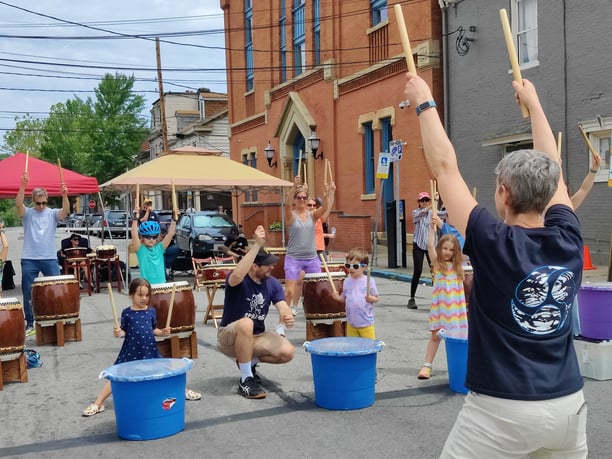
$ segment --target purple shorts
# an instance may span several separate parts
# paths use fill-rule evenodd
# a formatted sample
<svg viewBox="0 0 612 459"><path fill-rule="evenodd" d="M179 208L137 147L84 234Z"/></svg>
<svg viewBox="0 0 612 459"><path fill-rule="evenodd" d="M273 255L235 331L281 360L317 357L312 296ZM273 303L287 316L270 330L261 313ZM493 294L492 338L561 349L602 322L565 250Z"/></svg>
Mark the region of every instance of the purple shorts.
<svg viewBox="0 0 612 459"><path fill-rule="evenodd" d="M303 260L293 258L286 255L284 264L285 274L285 281L290 280L297 281L302 270L307 274L312 273L321 273L321 263L319 258L315 257L311 259Z"/></svg>

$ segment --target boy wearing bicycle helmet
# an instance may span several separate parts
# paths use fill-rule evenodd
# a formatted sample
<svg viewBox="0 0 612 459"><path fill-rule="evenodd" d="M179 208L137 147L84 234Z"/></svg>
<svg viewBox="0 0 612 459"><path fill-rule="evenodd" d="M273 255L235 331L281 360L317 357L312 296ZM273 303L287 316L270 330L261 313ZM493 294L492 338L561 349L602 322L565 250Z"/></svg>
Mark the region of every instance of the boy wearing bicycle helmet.
<svg viewBox="0 0 612 459"><path fill-rule="evenodd" d="M139 224L138 219L136 218L132 220L131 232L132 236L129 248L130 252L136 253L140 270L141 277L147 280L152 284L166 283L166 275L164 259L164 253L167 247L169 246L176 231L176 221L172 221L167 234L162 240L160 236L161 229L159 223L155 221L145 221ZM139 208L134 208L136 215L139 215Z"/></svg>

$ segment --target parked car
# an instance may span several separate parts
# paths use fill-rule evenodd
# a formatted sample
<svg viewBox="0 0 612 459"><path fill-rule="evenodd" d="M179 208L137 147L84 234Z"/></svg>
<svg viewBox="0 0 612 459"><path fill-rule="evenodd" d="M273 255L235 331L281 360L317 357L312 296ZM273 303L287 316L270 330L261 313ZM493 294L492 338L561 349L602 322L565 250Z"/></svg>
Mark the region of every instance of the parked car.
<svg viewBox="0 0 612 459"><path fill-rule="evenodd" d="M68 227L77 228L83 226L83 223L85 218L85 214L83 213L73 213L68 216L67 221L67 225Z"/></svg>
<svg viewBox="0 0 612 459"><path fill-rule="evenodd" d="M165 230L167 231L171 223L173 216L173 211L171 210L159 210L155 212L157 214L159 219L158 221L162 231Z"/></svg>
<svg viewBox="0 0 612 459"><path fill-rule="evenodd" d="M181 216L177 225L177 229L175 239L180 252L189 254L193 257L200 258L208 257L222 253L222 248L228 236L236 237L239 233L237 225L233 222L231 218L225 214L212 211L198 211L196 212L186 213Z"/></svg>
<svg viewBox="0 0 612 459"><path fill-rule="evenodd" d="M99 222L94 225L96 229L95 233L99 238L107 237L111 234L114 236L125 236L126 232L127 219L128 215L126 211L120 210L105 210L103 217ZM128 229L128 238L129 236L129 227Z"/></svg>

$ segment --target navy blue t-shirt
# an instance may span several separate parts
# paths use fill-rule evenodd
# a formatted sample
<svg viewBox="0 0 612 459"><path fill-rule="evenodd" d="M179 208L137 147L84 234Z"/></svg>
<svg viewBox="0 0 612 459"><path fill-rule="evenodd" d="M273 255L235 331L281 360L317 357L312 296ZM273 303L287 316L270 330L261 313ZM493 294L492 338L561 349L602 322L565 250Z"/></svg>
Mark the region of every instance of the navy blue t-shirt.
<svg viewBox="0 0 612 459"><path fill-rule="evenodd" d="M470 258L474 271L474 281L469 302L468 321L469 330L466 387L475 392L502 398L521 400L542 400L555 398L574 393L582 388L583 384L573 344L571 329L571 310L581 282L583 247L579 221L571 209L563 205L554 205L546 212L544 228L528 228L506 225L481 206L474 207L468 221L464 251Z"/></svg>
<svg viewBox="0 0 612 459"><path fill-rule="evenodd" d="M247 274L241 283L234 287L231 287L228 282L231 277L231 273L226 280L224 306L221 324L222 327L242 318L247 317L251 318L254 322L254 335L262 334L265 330L265 319L268 313L270 303L275 304L286 299L281 283L275 278L271 276L261 282L260 284L256 282Z"/></svg>

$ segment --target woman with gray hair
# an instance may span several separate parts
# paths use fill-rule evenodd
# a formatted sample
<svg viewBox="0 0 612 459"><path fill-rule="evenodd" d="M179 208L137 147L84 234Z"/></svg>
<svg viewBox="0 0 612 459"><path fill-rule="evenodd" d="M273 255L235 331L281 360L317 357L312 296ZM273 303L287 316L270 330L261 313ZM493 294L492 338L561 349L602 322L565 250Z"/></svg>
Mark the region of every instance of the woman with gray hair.
<svg viewBox="0 0 612 459"><path fill-rule="evenodd" d="M68 216L70 209L67 186L61 183L62 209L54 209L47 207L48 199L47 191L43 188L33 188L32 195L33 208L25 206L24 201L25 192L28 180L28 173L24 172L16 199L16 213L22 219L24 230L23 248L21 263L22 278L21 283L23 295L23 304L26 323L26 336L35 335L33 311L31 301L31 289L33 281L41 271L44 276L58 276L60 273L56 255L55 233L58 222Z"/></svg>

